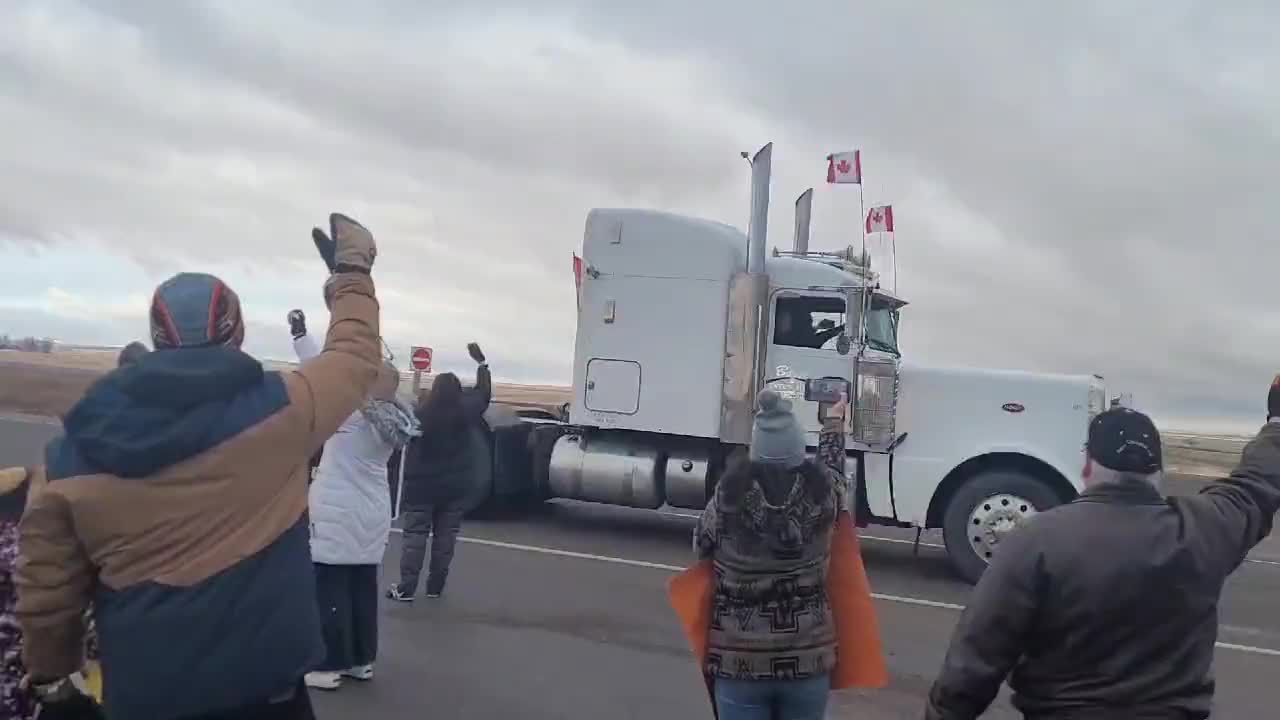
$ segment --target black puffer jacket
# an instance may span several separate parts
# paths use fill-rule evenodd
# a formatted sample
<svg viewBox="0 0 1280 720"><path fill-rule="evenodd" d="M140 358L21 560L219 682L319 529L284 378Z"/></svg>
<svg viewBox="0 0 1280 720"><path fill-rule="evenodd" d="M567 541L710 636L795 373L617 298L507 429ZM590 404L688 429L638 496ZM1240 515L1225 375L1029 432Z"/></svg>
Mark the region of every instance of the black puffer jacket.
<svg viewBox="0 0 1280 720"><path fill-rule="evenodd" d="M486 364L477 368L476 382L473 387L464 389L463 400L466 429L461 433L430 426L429 422L423 421L422 436L414 439L408 448L404 476L404 493L401 503L401 510L413 510L456 502L467 494L475 480L475 474L482 468L478 458L488 450L483 417L492 399L491 375Z"/></svg>
<svg viewBox="0 0 1280 720"><path fill-rule="evenodd" d="M975 589L956 630L942 670L930 693L926 720L973 720L985 711L1008 674L1015 706L1028 718L1039 720L1198 720L1209 717L1214 688L1211 668L1218 627L1218 601L1227 576L1244 561L1248 551L1270 533L1273 516L1280 507L1280 424L1272 420L1244 450L1240 463L1227 479L1214 483L1195 496L1162 498L1154 488L1141 482L1108 484L1089 490L1073 502L1040 515L1009 537Z"/></svg>

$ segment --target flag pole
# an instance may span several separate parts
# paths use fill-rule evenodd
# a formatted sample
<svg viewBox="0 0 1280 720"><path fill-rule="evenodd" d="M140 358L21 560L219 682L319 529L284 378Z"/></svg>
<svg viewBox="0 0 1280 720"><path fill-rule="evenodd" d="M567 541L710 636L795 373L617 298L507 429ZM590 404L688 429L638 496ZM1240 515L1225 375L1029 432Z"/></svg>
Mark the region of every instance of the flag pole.
<svg viewBox="0 0 1280 720"><path fill-rule="evenodd" d="M863 357L865 348L866 313L868 308L869 300L867 282L869 267L866 246L866 217L863 178L861 174L861 164L859 160L859 175L858 180L860 209L859 226L861 238L861 256L858 261L864 270L860 284L862 288L859 313L858 358Z"/></svg>
<svg viewBox="0 0 1280 720"><path fill-rule="evenodd" d="M861 228L862 246L862 256L859 260L860 264L865 260L866 252L866 214L865 207L863 185L860 177L859 182L860 218L859 227Z"/></svg>
<svg viewBox="0 0 1280 720"><path fill-rule="evenodd" d="M893 285L895 297L898 293L898 278L896 262L896 232L891 231L890 234L893 278Z"/></svg>

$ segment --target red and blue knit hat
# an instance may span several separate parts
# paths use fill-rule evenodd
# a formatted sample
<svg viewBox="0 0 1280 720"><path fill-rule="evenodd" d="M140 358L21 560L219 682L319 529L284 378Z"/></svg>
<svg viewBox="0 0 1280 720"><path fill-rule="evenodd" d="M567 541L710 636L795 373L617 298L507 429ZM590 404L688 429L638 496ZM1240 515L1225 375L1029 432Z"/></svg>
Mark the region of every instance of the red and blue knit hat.
<svg viewBox="0 0 1280 720"><path fill-rule="evenodd" d="M180 273L160 285L153 296L150 315L152 340L154 349L192 348L224 345L238 348L243 341L245 329L238 296L219 278L204 273Z"/></svg>

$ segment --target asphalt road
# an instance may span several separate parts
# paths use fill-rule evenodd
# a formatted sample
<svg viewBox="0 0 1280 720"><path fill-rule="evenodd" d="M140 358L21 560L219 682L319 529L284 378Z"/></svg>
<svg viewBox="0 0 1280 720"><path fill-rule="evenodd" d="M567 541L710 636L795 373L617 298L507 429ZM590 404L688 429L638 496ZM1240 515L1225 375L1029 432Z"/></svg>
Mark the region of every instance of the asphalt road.
<svg viewBox="0 0 1280 720"><path fill-rule="evenodd" d="M549 503L529 517L467 522L445 598L383 608L378 676L371 682L316 697L320 717L332 720L406 716L484 720L499 719L708 717L705 692L665 598L665 581L688 561L693 519L686 513L646 512L571 503ZM871 528L863 535L864 558L872 581L892 682L885 690L838 693L830 716L879 720L921 717L922 703L969 588L952 577L936 535L927 533L919 557L912 557L912 533ZM1280 596L1280 544L1274 537L1260 546L1230 582L1222 605L1216 718L1274 717L1270 685L1280 673L1280 626L1276 610ZM19 419L0 419L0 466L36 461L40 446L57 426ZM1003 699L985 718L1017 718ZM1176 477L1175 493L1195 488L1198 480ZM393 580L398 535L388 552L388 567Z"/></svg>

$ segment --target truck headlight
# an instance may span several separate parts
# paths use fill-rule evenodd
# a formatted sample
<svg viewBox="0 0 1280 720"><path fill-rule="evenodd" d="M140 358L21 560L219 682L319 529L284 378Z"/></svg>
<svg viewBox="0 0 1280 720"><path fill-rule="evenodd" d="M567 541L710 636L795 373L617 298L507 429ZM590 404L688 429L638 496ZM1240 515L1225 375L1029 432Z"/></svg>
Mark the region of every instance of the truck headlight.
<svg viewBox="0 0 1280 720"><path fill-rule="evenodd" d="M897 362L861 361L858 365L857 386L853 406L853 437L855 441L871 446L885 446L892 442L895 432L895 419L899 377Z"/></svg>

